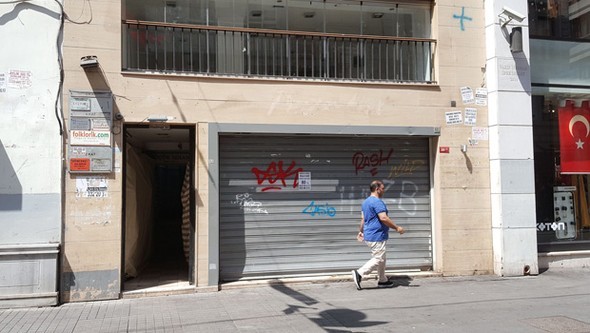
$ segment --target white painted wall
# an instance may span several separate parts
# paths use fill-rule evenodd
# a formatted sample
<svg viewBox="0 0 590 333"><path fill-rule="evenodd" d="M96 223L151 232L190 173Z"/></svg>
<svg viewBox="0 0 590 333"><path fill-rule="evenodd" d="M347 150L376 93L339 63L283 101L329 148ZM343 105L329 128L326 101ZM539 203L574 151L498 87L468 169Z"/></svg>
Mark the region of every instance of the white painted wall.
<svg viewBox="0 0 590 333"><path fill-rule="evenodd" d="M7 295L47 294L56 291L57 251L61 238L61 164L62 140L59 123L56 117L56 101L58 97L60 81L60 67L58 63L61 47L61 7L55 0L0 3L0 123L0 221L3 227L0 236L0 307L4 303L17 306L20 302L6 299ZM57 298L50 297L38 302L27 300L27 305L53 304ZM32 254L31 248L40 249Z"/></svg>
<svg viewBox="0 0 590 333"><path fill-rule="evenodd" d="M496 274L506 276L524 275L525 266L529 268L530 274L538 274L535 198L531 92L528 27L527 18L521 22L513 20L502 29L498 16L505 5L527 17L527 0L485 0L486 20L486 73L489 103L489 120L490 168L491 187L494 270ZM510 52L509 33L516 25L523 28L523 53L514 53Z"/></svg>
<svg viewBox="0 0 590 333"><path fill-rule="evenodd" d="M55 110L56 99L58 95L60 76L58 61L58 50L61 9L57 2L47 0L13 4L0 4L0 44L3 50L0 54L0 75L4 74L4 92L0 92L2 120L0 124L0 168L2 176L0 180L0 195L24 196L45 195L61 195L61 142L60 129ZM0 205L0 216L9 214L18 220L19 213L27 214L21 204L21 210L4 207L5 203ZM0 236L0 244L15 242L23 239L18 234L2 232ZM50 241L59 242L59 232L55 232L35 241ZM39 232L30 226L16 228L25 233ZM46 212L53 216L57 212L59 217L60 205L49 208L52 212ZM17 81L15 77L17 73L26 76ZM59 229L59 219L52 227ZM4 218L0 218L5 222L9 222ZM11 208L17 208L16 204Z"/></svg>

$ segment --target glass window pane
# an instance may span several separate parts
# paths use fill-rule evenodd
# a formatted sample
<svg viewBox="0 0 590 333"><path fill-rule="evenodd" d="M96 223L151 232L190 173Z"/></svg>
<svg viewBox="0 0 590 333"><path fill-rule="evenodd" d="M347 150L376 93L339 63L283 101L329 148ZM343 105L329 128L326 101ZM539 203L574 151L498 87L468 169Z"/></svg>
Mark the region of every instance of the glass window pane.
<svg viewBox="0 0 590 333"><path fill-rule="evenodd" d="M397 22L397 36L402 37L431 38L430 7L427 5L410 5L404 4L398 6L396 24Z"/></svg>
<svg viewBox="0 0 590 333"><path fill-rule="evenodd" d="M564 158L561 148L560 121L566 122L566 128L572 115L577 114L587 115L590 110L590 89L558 87L533 87L532 107L533 115L533 127L535 166L535 182L537 233L539 252L547 252L561 250L585 250L589 249L590 231L590 214L587 208L590 203L590 194L589 190L590 178L589 174L562 174ZM583 137L585 133L584 126L580 128L573 128L573 133L581 132ZM566 129L566 137L570 136Z"/></svg>
<svg viewBox="0 0 590 333"><path fill-rule="evenodd" d="M282 30L286 30L287 16L287 12L286 5L283 1L271 0L262 0L262 28L267 29Z"/></svg>
<svg viewBox="0 0 590 333"><path fill-rule="evenodd" d="M326 2L325 7L325 32L332 33L357 34L361 34L361 9L360 2L354 1L340 1L336 2Z"/></svg>
<svg viewBox="0 0 590 333"><path fill-rule="evenodd" d="M209 0L207 9L208 17L208 21L205 21L203 24L214 26L223 26L228 27L241 26L239 22L240 18L236 17L236 5L234 0Z"/></svg>
<svg viewBox="0 0 590 333"><path fill-rule="evenodd" d="M322 32L324 31L323 22L323 17L324 5L323 1L315 0L310 1L302 0L288 0L288 9L287 26L288 30L295 31Z"/></svg>
<svg viewBox="0 0 590 333"><path fill-rule="evenodd" d="M569 85L588 85L590 81L590 42L579 43L568 41L564 41L537 39L531 39L530 43L531 61L531 82L534 83Z"/></svg>
<svg viewBox="0 0 590 333"><path fill-rule="evenodd" d="M590 39L590 1L586 0L532 0L527 3L529 3L528 13L529 27L531 36L548 37L553 37L567 39Z"/></svg>
<svg viewBox="0 0 590 333"><path fill-rule="evenodd" d="M395 7L392 8L393 5L374 4L372 3L363 2L361 9L362 11L362 34L369 35L395 36L395 30L393 24L393 20L395 11Z"/></svg>
<svg viewBox="0 0 590 333"><path fill-rule="evenodd" d="M405 37L430 38L430 9L429 5L394 4L386 5L380 3L362 2L362 12L363 34L389 36Z"/></svg>

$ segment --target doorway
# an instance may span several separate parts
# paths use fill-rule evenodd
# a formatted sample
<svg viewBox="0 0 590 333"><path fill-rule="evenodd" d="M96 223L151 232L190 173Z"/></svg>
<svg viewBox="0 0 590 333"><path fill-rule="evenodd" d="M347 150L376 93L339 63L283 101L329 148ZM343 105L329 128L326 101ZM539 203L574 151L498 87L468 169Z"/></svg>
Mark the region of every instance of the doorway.
<svg viewBox="0 0 590 333"><path fill-rule="evenodd" d="M123 268L123 295L190 290L193 283L194 223L194 180L193 182L195 126L159 124L124 125L124 137L123 174L125 181L123 193L123 249L122 254Z"/></svg>

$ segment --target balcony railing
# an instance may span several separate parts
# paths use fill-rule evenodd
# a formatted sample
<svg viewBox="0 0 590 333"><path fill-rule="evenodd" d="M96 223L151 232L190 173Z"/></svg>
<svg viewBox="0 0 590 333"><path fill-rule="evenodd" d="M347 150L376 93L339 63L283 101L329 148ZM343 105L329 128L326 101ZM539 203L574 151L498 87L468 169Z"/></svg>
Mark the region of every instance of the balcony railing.
<svg viewBox="0 0 590 333"><path fill-rule="evenodd" d="M423 39L299 32L241 28L235 28L162 23L124 20L124 43L123 70L174 73L188 73L248 77L269 77L345 81L367 81L409 83L434 83L433 59L435 51L436 41L432 39Z"/></svg>

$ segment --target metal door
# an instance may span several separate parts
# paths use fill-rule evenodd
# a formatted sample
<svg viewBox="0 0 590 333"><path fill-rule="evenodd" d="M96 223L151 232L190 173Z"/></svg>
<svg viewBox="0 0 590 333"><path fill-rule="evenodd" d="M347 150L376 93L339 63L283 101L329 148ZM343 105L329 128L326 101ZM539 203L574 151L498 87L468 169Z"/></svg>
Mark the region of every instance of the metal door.
<svg viewBox="0 0 590 333"><path fill-rule="evenodd" d="M370 194L369 185L373 179L382 180L387 188L384 197L392 220L408 229L402 237L391 231L388 246L388 269L432 269L432 230L430 189L429 139L425 137L379 137L292 135L225 135L220 137L220 281L229 281L247 278L324 274L357 268L369 259L369 250L355 239L359 224L361 203Z"/></svg>

